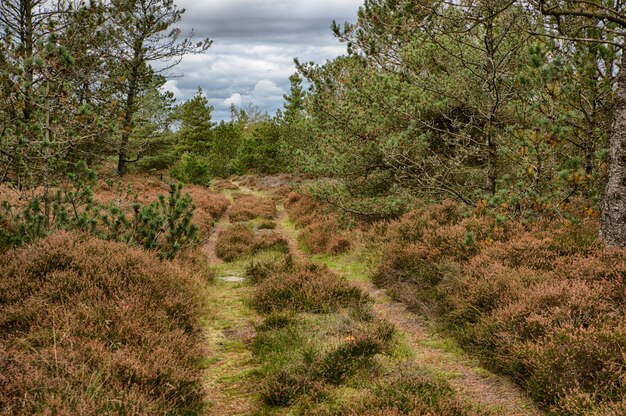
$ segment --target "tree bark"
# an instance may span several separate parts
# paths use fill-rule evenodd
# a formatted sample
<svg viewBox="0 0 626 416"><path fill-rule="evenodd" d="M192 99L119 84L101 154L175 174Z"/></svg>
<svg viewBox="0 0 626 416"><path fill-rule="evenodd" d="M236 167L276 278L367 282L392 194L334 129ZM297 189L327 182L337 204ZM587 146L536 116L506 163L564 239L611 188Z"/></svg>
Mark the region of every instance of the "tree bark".
<svg viewBox="0 0 626 416"><path fill-rule="evenodd" d="M129 75L129 84L127 92L125 107L124 123L122 131L118 158L118 167L117 172L120 177L125 175L127 171L129 137L130 137L132 130L132 121L135 111L135 102L138 90L139 82L139 67L141 64L141 50L143 46L143 42L142 40L135 45L134 57L132 63L131 71Z"/></svg>
<svg viewBox="0 0 626 416"><path fill-rule="evenodd" d="M601 215L600 237L608 244L620 247L626 247L626 54L623 50L620 68L616 80L616 90L613 127L610 135L609 146L609 165L607 181L600 205Z"/></svg>

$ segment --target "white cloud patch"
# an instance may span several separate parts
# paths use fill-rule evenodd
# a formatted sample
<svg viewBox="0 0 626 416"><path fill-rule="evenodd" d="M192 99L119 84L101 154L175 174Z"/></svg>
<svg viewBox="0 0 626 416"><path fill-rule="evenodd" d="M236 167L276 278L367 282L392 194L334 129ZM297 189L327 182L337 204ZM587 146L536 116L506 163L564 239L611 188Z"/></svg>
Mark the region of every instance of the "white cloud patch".
<svg viewBox="0 0 626 416"><path fill-rule="evenodd" d="M225 106L229 107L232 105L239 107L243 104L243 98L240 93L237 93L233 94L223 102Z"/></svg>
<svg viewBox="0 0 626 416"><path fill-rule="evenodd" d="M255 97L261 98L272 97L280 96L281 98L285 91L271 80L264 79L257 82L254 88L253 92Z"/></svg>
<svg viewBox="0 0 626 416"><path fill-rule="evenodd" d="M161 88L162 91L167 92L171 92L177 100L178 99L182 99L183 95L181 91L177 86L177 81L175 80L168 80Z"/></svg>

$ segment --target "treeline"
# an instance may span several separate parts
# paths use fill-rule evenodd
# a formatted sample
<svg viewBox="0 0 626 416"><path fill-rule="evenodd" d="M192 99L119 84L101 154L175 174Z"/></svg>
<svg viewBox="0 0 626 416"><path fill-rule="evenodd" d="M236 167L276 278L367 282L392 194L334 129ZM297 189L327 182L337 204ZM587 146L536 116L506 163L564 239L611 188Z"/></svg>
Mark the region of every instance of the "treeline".
<svg viewBox="0 0 626 416"><path fill-rule="evenodd" d="M248 172L269 173L292 170L330 179L316 188L315 195L355 215L372 220L399 216L416 196L426 200L456 199L466 204L488 206L517 219L547 215L601 216L601 234L610 244L626 245L626 80L622 50L626 16L623 4L614 2L477 0L456 2L389 0L369 0L360 8L357 23L331 26L337 38L347 45L347 54L323 64L299 62L283 110L270 117L251 104L246 110L233 108L230 121L211 122L211 107L200 89L195 97L176 107L171 95L160 90L166 78L156 69L174 66L184 54L202 52L211 45L208 39L195 44L173 27L184 13L170 0L67 1L9 0L3 2L0 20L0 87L3 99L0 105L0 180L26 189L43 185L44 193L80 159L93 164L104 158L116 157L120 176L135 162L142 169L169 169L173 176L185 182L207 184L211 177Z"/></svg>
<svg viewBox="0 0 626 416"><path fill-rule="evenodd" d="M167 110L172 104L172 95L161 92L159 88L165 81L163 72L177 63L184 54L203 52L212 43L207 39L194 43L173 26L180 20L184 10L179 10L172 0L114 0L110 1L32 0L3 0L0 6L0 156L0 182L13 182L20 190L44 186L44 200L48 200L47 190L65 175L78 160L85 160L91 165L108 156L117 155L119 175L126 173L129 164L138 160L153 144L153 139L167 129Z"/></svg>
<svg viewBox="0 0 626 416"><path fill-rule="evenodd" d="M274 116L264 113L251 101L244 109L231 106L229 121L212 122L212 108L200 87L194 97L173 108L170 116L174 121L176 128L161 135L158 142L140 163L142 169L168 169L172 176L184 182L204 185L208 185L212 177L226 177L233 174L255 173L269 174L294 170L295 154L299 149L304 129L309 127L303 113L305 96L302 85L302 80L298 75L291 76L292 85L290 93L284 95L285 100L284 111L279 110Z"/></svg>
<svg viewBox="0 0 626 416"><path fill-rule="evenodd" d="M305 105L313 142L297 163L308 173L337 179L318 189L319 196L362 216L373 218L393 216L403 209L408 196L418 195L425 200L452 198L471 205L481 204L504 210L513 217L530 217L546 214L567 215L573 206L589 215L602 215L602 234L608 242L626 245L624 215L624 146L623 129L625 80L622 47L625 24L623 5L613 2L583 2L484 0L455 2L386 0L367 0L360 10L357 24L333 25L335 36L347 45L348 54L324 64L299 63L299 71L312 86Z"/></svg>

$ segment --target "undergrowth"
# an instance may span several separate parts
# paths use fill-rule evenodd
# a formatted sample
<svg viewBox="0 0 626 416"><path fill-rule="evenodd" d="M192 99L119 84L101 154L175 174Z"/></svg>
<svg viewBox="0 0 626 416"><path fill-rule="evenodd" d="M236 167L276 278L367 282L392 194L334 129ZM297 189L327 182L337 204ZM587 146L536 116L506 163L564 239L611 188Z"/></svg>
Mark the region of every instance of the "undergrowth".
<svg viewBox="0 0 626 416"><path fill-rule="evenodd" d="M119 243L104 241L81 234L58 232L30 245L10 251L0 256L0 356L0 408L4 414L26 415L41 414L129 414L145 415L166 414L198 414L202 408L203 395L198 364L201 357L200 305L197 294L203 283L200 277L173 264L159 260L154 254Z"/></svg>
<svg viewBox="0 0 626 416"><path fill-rule="evenodd" d="M299 264L289 255L269 260L250 262L245 275L256 285L251 305L266 318L258 327L252 349L261 364L258 390L268 413L283 414L282 408L292 414L316 415L397 414L476 415L484 413L459 402L455 394L445 381L437 381L433 375L419 372L398 353L398 341L394 327L387 322L374 317L368 296L363 292L325 267L312 264ZM414 397L417 392L423 396Z"/></svg>
<svg viewBox="0 0 626 416"><path fill-rule="evenodd" d="M470 212L451 201L437 205L418 208L396 221L378 224L369 234L370 252L375 253L379 267L374 277L376 283L389 289L394 296L417 310L437 316L467 349L475 352L492 368L511 375L525 386L534 399L550 408L551 413L560 415L614 414L612 409L623 408L626 395L626 365L623 357L626 346L626 278L626 257L624 251L603 246L596 241L597 227L593 222L578 224L555 220L523 225L513 221L505 222L484 212Z"/></svg>

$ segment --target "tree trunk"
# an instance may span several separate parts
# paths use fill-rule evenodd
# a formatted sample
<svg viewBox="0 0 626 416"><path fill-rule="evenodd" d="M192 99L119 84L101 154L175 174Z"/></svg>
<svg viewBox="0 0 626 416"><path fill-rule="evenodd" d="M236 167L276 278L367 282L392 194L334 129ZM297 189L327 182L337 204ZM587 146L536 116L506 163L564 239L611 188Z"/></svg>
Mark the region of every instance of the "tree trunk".
<svg viewBox="0 0 626 416"><path fill-rule="evenodd" d="M124 125L122 131L118 159L118 167L117 172L120 177L125 175L127 171L128 151L129 138L132 131L132 121L135 111L135 102L138 90L139 65L141 65L140 61L141 45L135 47L135 53L130 74L129 85L127 92L125 107Z"/></svg>
<svg viewBox="0 0 626 416"><path fill-rule="evenodd" d="M608 244L620 247L626 247L626 54L623 50L620 68L616 79L617 85L614 110L615 114L609 142L609 165L607 181L600 205L601 215L600 237Z"/></svg>
<svg viewBox="0 0 626 416"><path fill-rule="evenodd" d="M498 146L494 132L494 124L496 120L499 103L498 88L496 77L495 50L495 46L493 30L493 17L486 22L485 29L486 29L484 41L487 55L487 61L485 66L487 79L488 119L485 128L486 135L485 140L487 151L487 181L486 186L488 194L494 196L497 190L498 166ZM493 11L489 10L489 14L493 15Z"/></svg>

